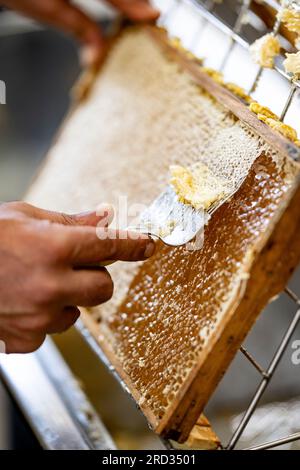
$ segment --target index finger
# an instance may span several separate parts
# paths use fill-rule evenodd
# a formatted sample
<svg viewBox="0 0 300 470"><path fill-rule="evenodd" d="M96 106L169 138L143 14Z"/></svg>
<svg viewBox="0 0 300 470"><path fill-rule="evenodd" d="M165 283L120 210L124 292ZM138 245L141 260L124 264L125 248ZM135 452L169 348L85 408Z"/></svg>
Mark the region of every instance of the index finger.
<svg viewBox="0 0 300 470"><path fill-rule="evenodd" d="M32 18L58 28L67 33L71 34L88 47L85 53L85 58L89 63L95 63L100 62L104 54L105 44L101 30L97 23L80 9L68 1L64 0L22 1L23 0L3 0L2 3Z"/></svg>
<svg viewBox="0 0 300 470"><path fill-rule="evenodd" d="M96 264L106 260L137 261L144 260L152 256L155 250L155 244L153 240L146 235L133 232L101 228L96 229L91 227L81 227L63 227L66 231L66 235L63 239L65 256L68 261L74 266L79 266L91 264Z"/></svg>

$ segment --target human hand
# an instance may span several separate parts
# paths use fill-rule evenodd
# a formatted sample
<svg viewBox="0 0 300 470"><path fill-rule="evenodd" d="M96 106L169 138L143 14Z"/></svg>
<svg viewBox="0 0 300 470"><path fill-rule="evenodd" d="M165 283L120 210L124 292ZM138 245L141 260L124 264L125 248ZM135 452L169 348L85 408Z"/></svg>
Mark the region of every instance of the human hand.
<svg viewBox="0 0 300 470"><path fill-rule="evenodd" d="M17 352L22 353L34 351L42 344L47 334L62 332L74 324L80 313L77 306L95 306L110 299L113 292L113 282L107 270L96 265L106 260L115 260L134 261L146 259L152 255L155 249L155 243L145 235L139 235L139 238L130 238L126 232L110 230L105 227L111 217L111 210L102 211L103 216L97 216L95 212L70 216L59 213L45 211L21 202L0 205L0 340L4 342L8 353Z"/></svg>
<svg viewBox="0 0 300 470"><path fill-rule="evenodd" d="M100 27L86 14L68 0L0 0L1 4L20 12L39 21L46 23L74 36L84 45L81 56L83 65L93 65L99 63L103 56L105 49L105 45L102 33ZM148 0L107 0L107 2L116 8L127 17L132 20L139 22L152 21L158 18L160 12L149 5Z"/></svg>

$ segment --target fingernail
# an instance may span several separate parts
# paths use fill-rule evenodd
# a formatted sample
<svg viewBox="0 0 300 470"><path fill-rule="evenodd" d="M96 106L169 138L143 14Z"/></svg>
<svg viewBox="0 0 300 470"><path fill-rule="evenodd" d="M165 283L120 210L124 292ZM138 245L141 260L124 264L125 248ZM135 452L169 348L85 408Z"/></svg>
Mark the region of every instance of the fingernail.
<svg viewBox="0 0 300 470"><path fill-rule="evenodd" d="M108 225L113 221L115 213L114 208L114 206L110 204L101 204L97 207L96 214L98 218L104 219L105 223L109 224Z"/></svg>
<svg viewBox="0 0 300 470"><path fill-rule="evenodd" d="M82 67L90 67L96 63L99 57L99 53L97 49L90 45L86 45L88 46L83 46L80 50L79 55L80 59L80 63Z"/></svg>
<svg viewBox="0 0 300 470"><path fill-rule="evenodd" d="M106 203L102 203L98 205L96 211L97 215L101 216L105 213L109 213L114 212L114 206L112 204Z"/></svg>
<svg viewBox="0 0 300 470"><path fill-rule="evenodd" d="M151 6L146 4L146 5L144 8L145 19L148 20L157 20L160 15L160 11L151 7Z"/></svg>
<svg viewBox="0 0 300 470"><path fill-rule="evenodd" d="M138 6L134 1L133 4L128 4L127 14L130 19L141 22L148 21L156 20L160 15L160 11L157 9L152 7L150 4L146 3L138 2Z"/></svg>
<svg viewBox="0 0 300 470"><path fill-rule="evenodd" d="M153 17L158 18L160 15L161 14L160 10L153 8L152 9L152 13Z"/></svg>
<svg viewBox="0 0 300 470"><path fill-rule="evenodd" d="M156 247L154 242L152 241L148 243L145 250L144 255L145 258L149 258L150 257L154 254L155 250Z"/></svg>
<svg viewBox="0 0 300 470"><path fill-rule="evenodd" d="M138 6L139 7L135 6L136 9L139 9L143 11L146 11L153 14L155 13L159 13L159 9L154 6L155 5L150 4L150 2L143 2L145 3L140 2Z"/></svg>

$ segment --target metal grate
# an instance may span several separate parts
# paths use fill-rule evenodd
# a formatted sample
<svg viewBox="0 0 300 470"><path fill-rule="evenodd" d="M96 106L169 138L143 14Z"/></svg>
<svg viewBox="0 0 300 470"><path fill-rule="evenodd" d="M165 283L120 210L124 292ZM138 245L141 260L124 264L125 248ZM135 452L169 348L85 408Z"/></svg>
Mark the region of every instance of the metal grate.
<svg viewBox="0 0 300 470"><path fill-rule="evenodd" d="M176 12L176 10L185 4L194 7L194 14L199 16L199 29L196 40L200 41L206 25L209 24L215 27L229 39L229 46L225 54L219 67L219 71L223 71L230 58L236 44L242 46L245 50L249 50L249 47L253 41L262 35L258 28L255 35L255 27L252 28L251 34L246 34L244 19L250 13L255 16L250 9L252 1L248 0L235 1L234 21L228 21L226 7L220 10L218 1L212 0L200 1L202 0L173 0L171 6L164 11L159 22L161 26L167 26L168 21ZM280 76L284 77L289 84L290 88L288 96L280 113L280 118L283 122L287 113L295 97L296 93L300 88L300 81L292 80L291 76L285 72L283 65L283 56L279 56L276 61L274 69ZM249 89L250 94L256 90L259 84L264 71L263 67L258 67L254 80ZM260 0L260 4L262 3L278 11L280 7L278 3L273 0ZM281 22L276 20L271 31L275 34L279 34Z"/></svg>
<svg viewBox="0 0 300 470"><path fill-rule="evenodd" d="M283 292L291 298L296 305L297 309L295 314L291 322L282 338L275 354L266 370L263 369L260 365L244 347L241 347L241 351L247 359L256 369L262 377L261 381L241 421L230 440L226 448L228 451L234 449L257 407L258 404L273 376L279 364L300 321L300 300L295 293L288 288ZM300 439L300 432L282 438L268 443L265 443L251 448L252 450L259 449L267 449Z"/></svg>

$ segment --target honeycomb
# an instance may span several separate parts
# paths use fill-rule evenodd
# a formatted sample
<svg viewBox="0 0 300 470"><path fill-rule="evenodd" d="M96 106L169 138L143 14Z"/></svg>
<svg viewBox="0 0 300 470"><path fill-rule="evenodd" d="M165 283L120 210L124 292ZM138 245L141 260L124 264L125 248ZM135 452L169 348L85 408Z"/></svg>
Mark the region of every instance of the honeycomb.
<svg viewBox="0 0 300 470"><path fill-rule="evenodd" d="M95 83L88 99L78 106L66 122L58 139L50 151L46 164L27 195L27 201L46 208L71 212L89 209L102 202L117 204L125 200L129 206L139 203L148 204L165 188L169 178L169 165L189 166L201 161L209 167L214 154L213 170L217 176L242 185L237 193L214 214L206 227L203 247L195 252L159 245L154 257L143 264L117 263L109 268L115 282L115 294L110 302L94 309L82 310L83 320L117 369L154 428L169 413L174 400L184 393L191 372L203 359L209 348L209 344L229 306L234 300L241 281L247 279L246 265L261 242L298 169L297 165L273 151L229 112L196 85L188 74L167 58L146 32L137 30L124 34L115 45Z"/></svg>
<svg viewBox="0 0 300 470"><path fill-rule="evenodd" d="M294 53L286 54L286 58L283 64L287 73L289 73L293 74L294 78L299 79L300 75L300 51L296 53Z"/></svg>
<svg viewBox="0 0 300 470"><path fill-rule="evenodd" d="M274 130L289 139L295 142L298 140L297 132L290 126L279 121L275 119L269 118L262 114L258 114L258 119L259 119L267 124Z"/></svg>
<svg viewBox="0 0 300 470"><path fill-rule="evenodd" d="M215 175L209 170L207 166L199 162L190 169L178 165L170 167L171 177L170 182L178 196L179 201L191 205L197 209L209 209L212 205L214 203L226 197L231 192L225 181L215 177Z"/></svg>
<svg viewBox="0 0 300 470"><path fill-rule="evenodd" d="M274 113L267 107L263 106L256 102L252 102L249 107L250 111L251 111L258 115L262 115L266 117L266 118L270 118L274 120L279 120L279 117Z"/></svg>
<svg viewBox="0 0 300 470"><path fill-rule="evenodd" d="M271 33L269 33L255 41L250 47L250 52L255 63L263 67L270 68L274 68L274 60L276 56L280 53L281 46L278 38Z"/></svg>
<svg viewBox="0 0 300 470"><path fill-rule="evenodd" d="M283 8L279 13L279 17L282 22L287 28L289 31L294 32L298 35L300 36L300 12L299 12L292 8Z"/></svg>
<svg viewBox="0 0 300 470"><path fill-rule="evenodd" d="M238 280L243 277L243 268L245 261L251 254L249 250L264 232L289 184L282 184L287 175L284 169L279 167L267 155L261 155L258 159L241 188L229 203L224 204L214 215L206 228L203 248L193 253L188 252L184 248L174 249L160 245L152 260L145 263L133 281L124 301L116 313L109 318L108 325L117 355L135 387L141 394L140 405L146 405L151 408L158 419L162 418L191 371L197 364L204 348L208 346L209 340L229 303L238 287Z"/></svg>

